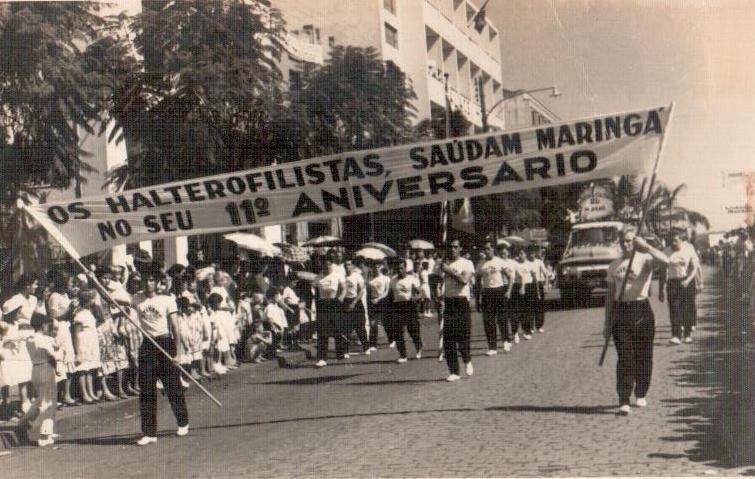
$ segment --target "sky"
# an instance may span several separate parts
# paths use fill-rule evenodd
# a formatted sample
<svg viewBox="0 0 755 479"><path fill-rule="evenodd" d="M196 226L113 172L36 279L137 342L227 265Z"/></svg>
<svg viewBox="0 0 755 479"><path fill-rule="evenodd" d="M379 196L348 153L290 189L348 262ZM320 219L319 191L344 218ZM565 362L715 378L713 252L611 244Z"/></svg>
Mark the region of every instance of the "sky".
<svg viewBox="0 0 755 479"><path fill-rule="evenodd" d="M755 1L743 0L489 0L488 18L500 31L504 88L513 90L557 86L563 95L556 98L535 94L546 106L564 119L577 118L606 113L629 111L675 103L659 170L659 179L672 188L684 182L688 186L679 197L681 205L705 214L711 222L711 231L739 227L744 221L743 213L727 213L726 207L743 206L746 200L744 183L724 179L727 172L755 171Z"/></svg>

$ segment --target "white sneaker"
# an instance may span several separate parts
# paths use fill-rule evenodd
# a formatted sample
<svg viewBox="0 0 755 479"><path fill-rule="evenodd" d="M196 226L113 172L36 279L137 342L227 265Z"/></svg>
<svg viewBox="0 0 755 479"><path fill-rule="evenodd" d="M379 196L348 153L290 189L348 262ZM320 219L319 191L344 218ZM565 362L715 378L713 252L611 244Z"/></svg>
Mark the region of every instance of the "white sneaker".
<svg viewBox="0 0 755 479"><path fill-rule="evenodd" d="M620 406L619 410L619 414L626 416L630 414L631 410L631 408L630 406L625 404L625 405Z"/></svg>
<svg viewBox="0 0 755 479"><path fill-rule="evenodd" d="M693 342L692 338L690 336L686 336L688 337L685 337L684 342L688 344Z"/></svg>
<svg viewBox="0 0 755 479"><path fill-rule="evenodd" d="M350 359L350 355L349 353L345 353L344 355L344 359Z"/></svg>
<svg viewBox="0 0 755 479"><path fill-rule="evenodd" d="M497 355L497 350L493 349L492 350L488 350L485 354L488 356L493 356Z"/></svg>
<svg viewBox="0 0 755 479"><path fill-rule="evenodd" d="M670 345L671 344L677 345L682 344L682 343L680 339L676 337L672 337L669 341Z"/></svg>
<svg viewBox="0 0 755 479"><path fill-rule="evenodd" d="M379 350L375 347L371 347L370 346L369 351L373 352L377 352Z"/></svg>
<svg viewBox="0 0 755 479"><path fill-rule="evenodd" d="M529 340L532 339L532 335L530 334L524 334L523 336L525 340Z"/></svg>
<svg viewBox="0 0 755 479"><path fill-rule="evenodd" d="M215 362L214 369L216 374L222 375L227 374L228 371L226 367L220 364L216 363Z"/></svg>
<svg viewBox="0 0 755 479"><path fill-rule="evenodd" d="M315 363L315 366L319 368L325 367L327 364L327 362L326 361L321 359Z"/></svg>
<svg viewBox="0 0 755 479"><path fill-rule="evenodd" d="M542 333L546 332L544 330L544 328L540 328L536 331L538 331L538 333Z"/></svg>
<svg viewBox="0 0 755 479"><path fill-rule="evenodd" d="M643 408L647 406L647 402L645 398L636 398L636 406L640 408Z"/></svg>
<svg viewBox="0 0 755 479"><path fill-rule="evenodd" d="M474 368L472 363L471 361L467 363L466 362L465 371L465 372L467 376L471 376L474 375Z"/></svg>
<svg viewBox="0 0 755 479"><path fill-rule="evenodd" d="M162 379L157 379L156 384L156 389L161 390L165 389L164 388L163 384L161 380Z"/></svg>
<svg viewBox="0 0 755 479"><path fill-rule="evenodd" d="M517 344L520 342L520 338L518 333L515 333L514 339L514 343Z"/></svg>
<svg viewBox="0 0 755 479"><path fill-rule="evenodd" d="M503 347L504 352L510 352L512 348L512 344L509 342L504 342Z"/></svg>
<svg viewBox="0 0 755 479"><path fill-rule="evenodd" d="M415 359L421 359L422 357L422 350L418 350L415 355Z"/></svg>
<svg viewBox="0 0 755 479"><path fill-rule="evenodd" d="M389 344L389 348L394 349L395 349L396 346L395 341L394 341Z"/></svg>
<svg viewBox="0 0 755 479"><path fill-rule="evenodd" d="M443 362L445 359L444 354L442 351L439 355L438 360L439 362Z"/></svg>
<svg viewBox="0 0 755 479"><path fill-rule="evenodd" d="M144 436L135 442L139 446L145 446L151 444L153 444L157 442L157 437Z"/></svg>
<svg viewBox="0 0 755 479"><path fill-rule="evenodd" d="M371 351L372 353L371 349L367 349L364 353L366 355L371 355Z"/></svg>
<svg viewBox="0 0 755 479"><path fill-rule="evenodd" d="M49 438L45 439L39 439L36 444L40 447L44 447L52 445L55 442L53 438Z"/></svg>
<svg viewBox="0 0 755 479"><path fill-rule="evenodd" d="M446 379L447 382L453 382L457 381L461 379L459 375L454 374L450 374Z"/></svg>
<svg viewBox="0 0 755 479"><path fill-rule="evenodd" d="M696 326L694 325L691 326L691 331L696 331Z"/></svg>
<svg viewBox="0 0 755 479"><path fill-rule="evenodd" d="M407 358L399 358L398 360L397 358L397 363L402 364L407 362Z"/></svg>
<svg viewBox="0 0 755 479"><path fill-rule="evenodd" d="M191 383L185 380L183 376L184 375L180 375L180 382L182 386L184 389L188 389L191 385Z"/></svg>
<svg viewBox="0 0 755 479"><path fill-rule="evenodd" d="M180 427L177 428L176 435L180 437L186 436L188 434L189 430L189 426L187 424L186 426Z"/></svg>

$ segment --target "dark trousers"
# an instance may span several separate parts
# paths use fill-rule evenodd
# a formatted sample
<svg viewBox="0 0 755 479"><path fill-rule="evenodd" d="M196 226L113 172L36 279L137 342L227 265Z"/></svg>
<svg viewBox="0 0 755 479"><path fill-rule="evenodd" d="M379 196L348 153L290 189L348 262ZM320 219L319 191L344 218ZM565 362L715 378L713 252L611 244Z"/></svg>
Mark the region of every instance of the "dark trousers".
<svg viewBox="0 0 755 479"><path fill-rule="evenodd" d="M458 354L460 354L464 363L471 361L470 343L471 333L471 313L468 299L464 297L447 298L443 300L445 305L443 336L444 355L451 374L459 374Z"/></svg>
<svg viewBox="0 0 755 479"><path fill-rule="evenodd" d="M345 322L345 329L344 333L346 342L346 352L349 351L350 336L353 331L356 331L363 350L365 353L369 348L369 343L367 335L365 316L365 312L362 301L358 301L353 309L350 312L346 307L353 301L353 297L344 301L342 314Z"/></svg>
<svg viewBox="0 0 755 479"><path fill-rule="evenodd" d="M329 338L333 337L336 344L336 354L338 359L342 359L346 348L345 342L339 326L342 322L341 313L341 303L336 299L330 299L326 300L318 300L316 304L317 310L316 326L317 338L317 360L325 360L327 356L329 344Z"/></svg>
<svg viewBox="0 0 755 479"><path fill-rule="evenodd" d="M158 377L162 382L176 420L179 427L188 426L188 412L184 396L184 391L179 379L179 370L149 341L145 339L139 350L139 381L141 390L140 395L141 427L142 432L145 436L156 437L157 431L157 393L156 382ZM173 357L176 353L176 342L168 335L154 338L161 347Z"/></svg>
<svg viewBox="0 0 755 479"><path fill-rule="evenodd" d="M512 295L515 307L512 331L516 334L521 326L524 334L531 334L535 323L534 318L537 298L536 295L536 283L530 283L525 285L525 294L520 294L521 288L521 284L515 284Z"/></svg>
<svg viewBox="0 0 755 479"><path fill-rule="evenodd" d="M421 326L417 314L415 303L411 301L394 302L394 313L393 324L395 328L393 333L397 349L401 358L407 358L406 345L404 337L404 330L407 330L418 352L424 347L421 340Z"/></svg>
<svg viewBox="0 0 755 479"><path fill-rule="evenodd" d="M613 337L618 359L616 368L617 386L617 391L621 405L629 404L632 391L639 398L644 398L649 390L652 372L653 342L655 331L655 318L648 300L617 303L613 311Z"/></svg>
<svg viewBox="0 0 755 479"><path fill-rule="evenodd" d="M513 335L512 330L511 317L505 296L506 287L501 287L497 288L486 288L481 290L481 306L484 328L489 350L495 350L497 346L497 328L500 329L500 334L505 342L510 342Z"/></svg>
<svg viewBox="0 0 755 479"><path fill-rule="evenodd" d="M369 303L368 307L369 315L369 323L370 327L369 332L369 343L370 347L377 347L379 331L379 326L382 326L388 338L389 343L393 341L392 336L392 332L389 333L389 329L387 325L386 311L389 301L387 297L375 304Z"/></svg>
<svg viewBox="0 0 755 479"><path fill-rule="evenodd" d="M694 298L693 294L695 286L692 282L686 287L682 286L682 279L669 279L667 283L667 290L668 302L672 332L672 336L677 338L688 337L691 333L691 327L693 324L693 310Z"/></svg>
<svg viewBox="0 0 755 479"><path fill-rule="evenodd" d="M534 313L535 329L539 329L544 327L545 319L545 293L544 282L537 282L537 288L539 292L539 298L535 298L535 311Z"/></svg>

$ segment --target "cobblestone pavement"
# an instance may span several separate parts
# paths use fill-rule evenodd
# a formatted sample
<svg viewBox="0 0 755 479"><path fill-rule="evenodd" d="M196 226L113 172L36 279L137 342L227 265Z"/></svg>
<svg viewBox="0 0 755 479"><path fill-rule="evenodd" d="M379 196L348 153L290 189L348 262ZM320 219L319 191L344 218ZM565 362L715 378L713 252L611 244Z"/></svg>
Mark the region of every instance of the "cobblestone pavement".
<svg viewBox="0 0 755 479"><path fill-rule="evenodd" d="M754 472L753 439L749 357L754 353L743 322L726 312L726 304L716 280L709 278L707 291L699 299L700 321L693 345L668 346L670 330L666 304L653 303L657 318L654 375L646 409L634 409L629 417L616 416L613 347L603 368L596 366L602 342L602 309L597 302L590 308L547 312L546 332L516 346L511 353L488 357L479 316L474 317L473 347L475 375L454 383L445 383L446 365L437 361L437 330L434 319L424 321L425 357L402 365L394 363L396 352L387 348L370 357L352 356L347 365L336 364L317 370L304 361L283 369L270 365L245 367L211 385L211 389L226 406L219 410L192 388L189 401L192 428L189 437L175 438L173 420L166 401L161 401L161 436L157 445L141 449L131 445L139 428L137 401L97 409L89 413L63 419L59 427L63 438L53 451L19 447L0 461L3 477L119 477L143 475L235 477L242 475L268 477L482 476L731 475Z"/></svg>

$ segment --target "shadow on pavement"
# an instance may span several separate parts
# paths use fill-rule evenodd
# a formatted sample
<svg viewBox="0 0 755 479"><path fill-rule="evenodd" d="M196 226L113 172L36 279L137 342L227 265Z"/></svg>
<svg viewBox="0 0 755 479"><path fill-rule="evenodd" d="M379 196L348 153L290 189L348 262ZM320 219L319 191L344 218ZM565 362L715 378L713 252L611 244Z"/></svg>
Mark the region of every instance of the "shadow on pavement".
<svg viewBox="0 0 755 479"><path fill-rule="evenodd" d="M339 384L339 386L372 386L395 385L415 385L419 384L430 383L445 382L446 379L440 378L438 379L421 379L393 380L370 381L366 382L346 383Z"/></svg>
<svg viewBox="0 0 755 479"><path fill-rule="evenodd" d="M521 405L516 405L512 406L499 406L491 407L484 409L487 411L514 412L530 412L553 413L578 414L583 414L592 415L596 414L617 415L616 409L616 405L584 406L543 406Z"/></svg>
<svg viewBox="0 0 755 479"><path fill-rule="evenodd" d="M755 352L752 348L755 338L748 324L746 311L735 297L729 284L724 288L716 272L706 282L707 292L697 301L699 321L705 325L701 330L712 334L695 340L694 352L675 362L668 371L680 388L693 388L706 391L695 395L687 395L683 389L678 398L663 400L665 404L675 407L671 423L681 427L667 430L670 434L662 439L668 441L694 441L695 447L685 451L690 460L721 468L737 468L755 466L755 412L752 406L755 395L755 358ZM661 457L652 454L648 457Z"/></svg>
<svg viewBox="0 0 755 479"><path fill-rule="evenodd" d="M362 375L364 374L350 374L346 375L338 375L318 376L276 381L254 383L252 384L269 385L309 385L320 384L343 380Z"/></svg>

